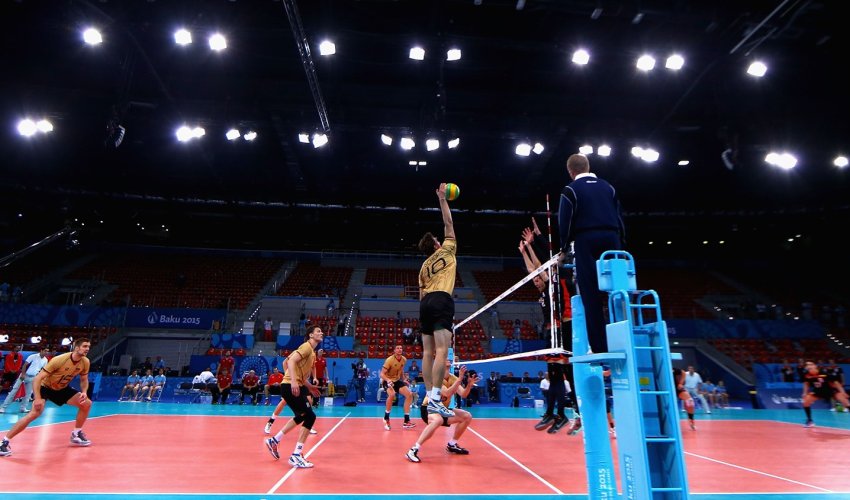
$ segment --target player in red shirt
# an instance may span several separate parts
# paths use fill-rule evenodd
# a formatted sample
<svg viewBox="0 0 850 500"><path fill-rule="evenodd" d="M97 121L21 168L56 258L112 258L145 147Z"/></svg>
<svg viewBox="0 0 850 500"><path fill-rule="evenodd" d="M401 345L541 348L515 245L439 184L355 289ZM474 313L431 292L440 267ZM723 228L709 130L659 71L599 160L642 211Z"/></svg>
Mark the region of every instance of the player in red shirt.
<svg viewBox="0 0 850 500"><path fill-rule="evenodd" d="M257 401L259 389L259 379L254 370L251 370L243 376L242 381L243 389L240 398L240 405L244 403L244 398L246 395L251 397L252 404L257 406Z"/></svg>

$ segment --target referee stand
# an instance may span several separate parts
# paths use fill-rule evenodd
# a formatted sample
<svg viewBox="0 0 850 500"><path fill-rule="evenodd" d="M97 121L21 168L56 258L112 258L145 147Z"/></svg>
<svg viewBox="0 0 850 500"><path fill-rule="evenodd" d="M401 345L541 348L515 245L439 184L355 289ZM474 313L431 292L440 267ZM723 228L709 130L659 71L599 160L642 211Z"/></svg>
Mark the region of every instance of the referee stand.
<svg viewBox="0 0 850 500"><path fill-rule="evenodd" d="M659 298L655 290L641 291L636 289L634 260L627 251L608 251L597 262L599 289L609 293L609 323L606 327L609 353L572 356L577 396L584 429L583 434L590 499L687 499L689 495L677 401L666 324L662 319ZM612 389L617 416L618 458L622 495L618 495L611 443L609 439L602 368L603 363L610 367ZM573 312L573 353L589 352L585 316L580 295L571 297Z"/></svg>

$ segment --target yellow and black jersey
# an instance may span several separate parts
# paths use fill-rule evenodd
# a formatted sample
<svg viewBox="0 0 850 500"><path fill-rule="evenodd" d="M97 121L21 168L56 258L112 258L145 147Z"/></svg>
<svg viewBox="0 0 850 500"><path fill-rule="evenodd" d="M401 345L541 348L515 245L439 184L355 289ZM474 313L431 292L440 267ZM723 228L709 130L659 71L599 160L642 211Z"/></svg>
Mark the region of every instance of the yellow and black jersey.
<svg viewBox="0 0 850 500"><path fill-rule="evenodd" d="M395 355L394 355L387 358L384 363L383 366L386 378L394 382L398 381L402 379L404 369L407 359L402 355L400 359L396 359Z"/></svg>
<svg viewBox="0 0 850 500"><path fill-rule="evenodd" d="M74 362L72 358L72 353L66 353L54 357L46 364L42 370L48 373L47 377L42 381L42 386L55 390L59 390L65 388L78 375L89 375L90 360L86 357L82 357L79 361Z"/></svg>
<svg viewBox="0 0 850 500"><path fill-rule="evenodd" d="M456 240L453 238L446 238L441 247L428 257L421 267L419 275L419 286L424 294L439 291L445 292L452 296L454 289L457 269L456 250Z"/></svg>
<svg viewBox="0 0 850 500"><path fill-rule="evenodd" d="M288 356L286 360L287 364L286 366L287 370L284 375L283 382L285 384L304 386L308 377L311 377L312 371L316 356L312 346L309 342L304 342L296 351L289 355L291 356L296 352L300 354L301 360L295 363L295 373L293 374L288 368Z"/></svg>

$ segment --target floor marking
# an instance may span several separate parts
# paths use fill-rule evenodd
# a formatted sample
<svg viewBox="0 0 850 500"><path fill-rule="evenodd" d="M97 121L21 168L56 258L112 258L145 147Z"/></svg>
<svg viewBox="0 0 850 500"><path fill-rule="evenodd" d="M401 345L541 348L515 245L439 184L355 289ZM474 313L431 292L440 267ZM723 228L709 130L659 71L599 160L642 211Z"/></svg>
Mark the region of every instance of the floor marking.
<svg viewBox="0 0 850 500"><path fill-rule="evenodd" d="M554 491L555 493L563 495L564 493L520 462L476 431L470 427L468 430L477 436L502 454L521 468Z"/></svg>
<svg viewBox="0 0 850 500"><path fill-rule="evenodd" d="M689 452L686 451L685 454L732 467L777 479L793 483L829 493L835 493L831 490L830 490L790 479L775 475L741 466L715 459Z"/></svg>

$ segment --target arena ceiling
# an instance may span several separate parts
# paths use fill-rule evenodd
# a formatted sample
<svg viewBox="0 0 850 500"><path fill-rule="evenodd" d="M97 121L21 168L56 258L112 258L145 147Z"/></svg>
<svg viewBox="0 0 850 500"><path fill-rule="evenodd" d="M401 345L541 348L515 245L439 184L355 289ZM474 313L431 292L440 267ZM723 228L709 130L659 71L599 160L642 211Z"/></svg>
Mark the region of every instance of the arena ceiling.
<svg viewBox="0 0 850 500"><path fill-rule="evenodd" d="M285 245L345 248L408 249L422 228L439 230L434 191L441 180L460 184L459 219L501 240L481 246L511 249L520 233L492 234L500 224L524 225L529 213L545 214L547 193L554 209L566 177L564 159L584 144L611 146L611 157L590 156L593 169L617 187L628 217L650 230L668 231L690 215L702 216L705 229L719 217L723 228L736 224L728 214L794 214L803 226L813 217L828 228L834 214L847 214L848 173L831 164L836 155L849 152L847 83L840 71L848 46L840 2L810 1L441 0L425 1L338 0L50 1L21 0L0 5L3 71L0 80L0 110L4 125L0 148L0 230L17 243L75 220L93 232L184 244L224 242L274 248ZM18 119L49 118L55 130L24 139L16 131ZM770 151L789 151L799 159L795 169L784 171L763 162ZM182 124L204 127L204 137L185 143L175 140L175 129ZM321 149L299 142L299 133L327 132L329 143ZM629 154L633 145L657 149L659 160L648 164ZM645 73L634 68L637 57L646 52L659 59L655 70ZM89 25L102 31L103 44L87 47L80 34ZM522 141L544 145L543 153L519 157L514 149ZM214 31L226 36L228 47L220 52L211 52L206 39ZM172 33L181 26L193 32L193 44L178 47ZM757 58L769 66L760 80L746 74L747 65ZM675 51L686 59L680 71L665 70L664 59ZM225 139L226 130L256 131L255 141ZM590 63L579 67L569 60L578 47L590 52ZM318 45L327 38L335 43L336 54L321 57ZM118 148L109 124L123 126L127 132ZM407 57L414 44L427 50L421 62ZM417 141L411 152L398 147L402 136ZM426 152L425 138L440 139L440 149ZM461 60L446 61L447 49L461 48ZM381 133L394 138L391 147L381 143ZM447 149L448 139L460 138L459 147Z"/></svg>

